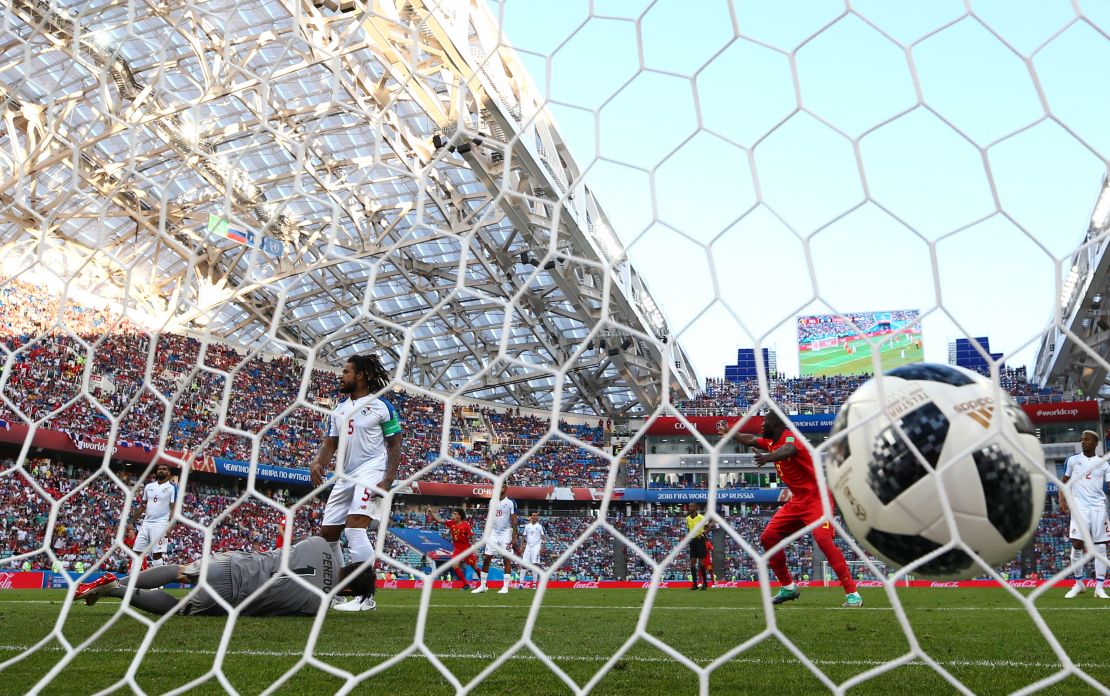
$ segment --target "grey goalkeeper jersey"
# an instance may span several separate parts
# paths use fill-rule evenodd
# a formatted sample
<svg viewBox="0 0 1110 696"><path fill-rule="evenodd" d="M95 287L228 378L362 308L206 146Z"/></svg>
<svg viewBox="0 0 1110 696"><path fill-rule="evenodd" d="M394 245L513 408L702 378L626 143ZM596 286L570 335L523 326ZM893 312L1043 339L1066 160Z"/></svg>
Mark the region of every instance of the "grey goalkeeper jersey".
<svg viewBox="0 0 1110 696"><path fill-rule="evenodd" d="M316 613L325 593L330 591L339 579L340 563L334 558L330 545L323 538L314 536L297 543L291 548L287 571L282 573L280 549L267 552L223 552L210 555L205 572L206 585L185 604L183 614L224 614L225 610L210 594L215 593L232 606L238 607L248 601L239 614L249 616L268 616ZM183 573L195 584L199 582L202 569L199 560L185 566ZM251 596L275 575L280 577L256 595ZM295 575L320 592L315 592L291 577Z"/></svg>

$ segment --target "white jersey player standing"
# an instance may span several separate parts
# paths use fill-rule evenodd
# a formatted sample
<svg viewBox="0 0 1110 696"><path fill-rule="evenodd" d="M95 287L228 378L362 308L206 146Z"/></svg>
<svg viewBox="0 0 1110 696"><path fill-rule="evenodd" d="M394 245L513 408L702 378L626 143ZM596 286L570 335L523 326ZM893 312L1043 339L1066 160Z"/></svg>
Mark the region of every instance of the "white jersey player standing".
<svg viewBox="0 0 1110 696"><path fill-rule="evenodd" d="M538 570L542 548L545 537L545 530L539 522L538 512L532 511L529 516L529 520L524 526L524 532L525 548L522 557L521 580L523 584L527 565L533 567L533 573L537 587L539 582L539 574Z"/></svg>
<svg viewBox="0 0 1110 696"><path fill-rule="evenodd" d="M512 565L511 553L513 553L516 545L517 524L515 503L507 497L506 491L503 486L495 495L495 502L492 508L492 522L490 526L490 537L485 547L484 563L480 575L480 586L471 592L475 594L487 592L487 579L493 556L498 553L504 559L504 580L499 594L508 593L511 581Z"/></svg>
<svg viewBox="0 0 1110 696"><path fill-rule="evenodd" d="M133 550L139 554L154 550L149 556L151 566L161 566L164 562L164 554L167 548L166 530L169 524L173 504L176 500L176 486L170 481L171 475L167 464L159 464L155 471L155 480L147 483L143 490L143 499L146 504L145 514L134 543Z"/></svg>
<svg viewBox="0 0 1110 696"><path fill-rule="evenodd" d="M335 557L341 558L340 535L345 532L352 563L374 562L374 549L367 532L371 520L379 520L388 513L384 500L395 478L401 458L401 429L399 416L390 402L375 396L388 386L390 379L376 355L353 357L344 365L340 379L340 392L348 396L333 412L322 448L310 466L312 484L319 487L324 481L324 467L336 458L337 474L325 507L319 535L331 544ZM364 611L374 609L376 604L372 594L333 607L342 611Z"/></svg>
<svg viewBox="0 0 1110 696"><path fill-rule="evenodd" d="M1061 480L1070 490L1074 505L1070 508L1071 518L1069 530L1069 538L1072 544L1071 561L1075 566L1075 582L1065 598L1073 598L1086 591L1084 576L1085 565L1082 561L1085 547L1085 533L1089 534L1090 540L1094 545L1096 582L1095 597L1100 598L1109 598L1104 589L1106 569L1106 544L1110 539L1110 520L1108 520L1106 484L1110 481L1110 462L1095 454L1100 438L1094 431L1083 431L1081 440L1082 452L1069 457L1066 462L1064 475ZM1066 514L1070 510L1062 489L1059 494L1060 510Z"/></svg>

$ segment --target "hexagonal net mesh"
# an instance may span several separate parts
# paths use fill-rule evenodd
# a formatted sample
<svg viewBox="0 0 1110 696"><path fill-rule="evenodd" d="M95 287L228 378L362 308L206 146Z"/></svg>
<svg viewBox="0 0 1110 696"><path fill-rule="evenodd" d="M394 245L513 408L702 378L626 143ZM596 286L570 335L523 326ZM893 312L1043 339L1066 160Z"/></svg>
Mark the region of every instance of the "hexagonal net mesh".
<svg viewBox="0 0 1110 696"><path fill-rule="evenodd" d="M1107 171L1097 65L1110 52L1110 14L1082 3L938 2L614 2L259 0L156 2L10 0L4 3L0 309L0 430L5 589L54 583L56 598L9 593L14 621L0 648L3 691L171 692L479 691L483 688L626 692L789 687L803 691L895 688L914 678L924 691L1022 690L1083 683L1105 692L1095 669L1063 649L1047 583L1022 593L1030 570L1060 581L1094 557L1103 573L1106 548L1085 529L1087 548L1064 559L1062 512L1051 503L1026 554L1059 555L1062 565L1014 561L995 569L956 527L974 505L944 472L967 459L991 496L979 514L1014 543L1041 506L998 503L1040 492L1006 448L1033 431L1014 401L995 388L973 410L985 430L956 453L939 406L900 419L880 388L882 505L921 480L936 486L947 543L877 528L867 536L907 569L889 568L855 541L827 494L826 462L844 463L873 423L842 414L829 441L812 449L822 512L763 544L760 533L777 506L726 496L730 457L749 453L699 426L704 417L736 435L766 413L834 411L862 380L842 375L789 381L764 364L742 387L696 379L739 345L770 348L800 313L847 318L867 372L884 368L881 340L861 329L857 306L923 306L919 321L970 337L985 315L1001 315L1006 352L983 361L994 382L1022 397L1040 395L1003 360L1067 346L1101 381L1110 367L1090 335L1107 330L1076 308L1096 291L1110 208L1101 197L1089 226L1090 185ZM648 486L645 456L697 454L703 498L720 579L751 588L672 600L671 585L699 578L687 559L699 533ZM868 603L849 619L812 606L790 616L771 603L777 551L808 591L823 582L804 573L842 552ZM903 590L916 573L971 564L993 593L953 603ZM959 633L925 612L967 618L998 611L982 630L1024 641L1021 655L937 645L934 633ZM530 556L505 516L542 509L543 556ZM535 588L497 601L445 592L457 568L467 585ZM366 599L334 603L374 566L381 591L373 614ZM517 575L475 575L459 559L503 554ZM458 506L474 535L452 528L455 558L440 521ZM690 435L678 445L647 438L662 423ZM580 593L618 579L639 584L607 593ZM1029 310L1043 308L1052 326L1027 328ZM655 506L622 497L635 489Z"/></svg>

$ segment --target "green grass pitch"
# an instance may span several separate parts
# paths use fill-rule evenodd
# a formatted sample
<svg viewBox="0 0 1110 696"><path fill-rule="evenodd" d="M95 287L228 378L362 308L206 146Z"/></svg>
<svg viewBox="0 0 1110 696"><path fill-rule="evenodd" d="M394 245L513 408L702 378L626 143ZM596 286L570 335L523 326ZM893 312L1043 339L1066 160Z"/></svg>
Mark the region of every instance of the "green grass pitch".
<svg viewBox="0 0 1110 696"><path fill-rule="evenodd" d="M922 649L976 693L1003 695L1059 672L1062 664L1020 603L1002 589L899 589L899 594ZM862 589L867 604L861 609L840 609L841 593L834 589L804 589L801 598L774 611L779 630L837 684L906 653L909 644L882 589ZM565 590L547 592L532 632L533 642L581 686L590 680L633 634L647 593L639 590ZM435 590L426 617L425 643L465 685L522 636L534 591L476 596L456 590ZM763 631L768 623L756 590L717 589L707 592L660 589L646 628L651 635L702 666ZM413 644L421 593L409 590L382 590L376 612L327 615L314 657L354 674L371 668ZM300 661L313 622L311 618L240 618L230 637L222 671L231 687L242 694L258 694ZM157 634L135 674L137 685L147 693L161 693L184 685L211 671L226 622L221 618L171 617ZM707 679L711 692L723 694L811 694L824 692L823 684L774 636L718 667ZM1066 601L1058 588L1037 602L1045 621L1080 669L1102 684L1110 684L1110 637L1104 629L1110 609L1088 594ZM43 694L92 693L115 685L126 673L148 628L126 616L56 675ZM641 639L595 685L594 694L689 694L698 692L697 675L657 647ZM60 591L8 591L0 592L0 660L18 656L50 632L57 622L64 597ZM571 692L526 648L488 675L471 693L538 695ZM356 687L354 694L449 694L455 690L424 656L405 658ZM926 665L914 661L855 686L850 694L948 694L955 690ZM37 652L7 666L0 675L0 694L26 694L65 654L56 639ZM105 599L95 607L73 606L60 629L75 644L109 621L119 602ZM336 692L345 682L313 666L305 665L276 694L323 694ZM1091 693L1091 687L1073 675L1044 689L1049 694ZM224 687L213 677L187 694L225 693Z"/></svg>
<svg viewBox="0 0 1110 696"><path fill-rule="evenodd" d="M854 352L850 354L842 346L835 346L813 351L801 351L799 357L801 375L824 376L869 373L873 371L871 359L871 347L864 341L860 340L853 343ZM883 372L899 365L923 361L924 357L923 348L916 348L916 341L921 339L921 334L911 334L909 342L904 339L893 347L886 347L880 350L880 361ZM905 358L901 357L904 348Z"/></svg>

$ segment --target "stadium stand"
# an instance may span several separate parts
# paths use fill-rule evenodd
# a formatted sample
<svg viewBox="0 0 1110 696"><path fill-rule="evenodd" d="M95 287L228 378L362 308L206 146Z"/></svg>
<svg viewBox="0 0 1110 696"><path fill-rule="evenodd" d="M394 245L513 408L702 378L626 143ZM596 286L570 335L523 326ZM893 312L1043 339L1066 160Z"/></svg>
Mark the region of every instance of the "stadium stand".
<svg viewBox="0 0 1110 696"><path fill-rule="evenodd" d="M812 413L833 412L862 384L872 375L812 376L788 378L780 374L771 375L768 386L770 395L781 407L791 412ZM685 415L741 415L759 401L759 386L756 380L733 382L718 378L708 378L705 390L693 398L675 403L677 410ZM1058 389L1038 387L1030 383L1025 366L1015 368L1003 366L999 373L1002 388L1020 403L1032 403L1086 400L1082 395L1066 394Z"/></svg>
<svg viewBox="0 0 1110 696"><path fill-rule="evenodd" d="M67 568L80 561L89 567L112 546L125 496L124 491L94 468L37 457L30 465L30 476L56 500L87 484L61 504L54 526L53 550ZM41 546L49 519L49 504L23 476L0 477L0 496L11 503L0 517L0 560ZM271 506L257 499L248 499L212 527L212 550L273 549L282 533L283 517ZM1047 510L1037 530L1031 554L1020 556L1000 570L1006 578L1051 577L1068 564L1067 517L1054 510ZM613 514L610 518L614 526L657 562L671 551L684 534L683 511L677 506L655 506L649 513L628 515ZM594 532L579 546L551 577L558 580L603 580L615 578L615 540L605 532ZM206 526L244 497L234 484L190 483L182 501L185 518ZM548 536L543 558L546 567L555 561L595 519L588 510L564 510L541 514ZM753 548L758 548L759 535L774 511L773 505L752 505L742 514L735 510L724 518ZM752 580L756 575L756 566L729 535L724 546L725 565L715 569L718 580ZM194 528L179 524L171 530L167 559L171 562L186 561L200 555L204 537ZM442 529L422 507L400 507L392 513L390 525L422 529L442 533ZM811 544L804 541L790 545L786 552L791 571L803 579L815 572ZM292 537L301 539L317 527L322 505L318 499L298 510ZM384 544L390 556L416 569L427 568L427 561L391 534ZM652 570L637 554L627 552L627 580L650 580ZM683 552L663 574L663 580L687 580L686 556ZM485 520L483 503L471 504L468 515L475 530L482 530ZM130 563L125 553L117 549L103 567L123 571ZM263 492L277 502L292 503L296 494L273 487ZM142 501L133 501L129 527L142 515ZM39 555L33 562L33 569L50 569L46 555ZM837 539L850 561L856 556L844 539ZM126 471L118 472L126 486L134 486L135 480ZM0 461L0 466L11 466L11 459ZM442 507L439 514L447 516L450 509Z"/></svg>
<svg viewBox="0 0 1110 696"><path fill-rule="evenodd" d="M273 423L260 439L259 461L286 467L304 467L320 445L326 420L320 411L294 406L304 367L291 358L245 355L233 348L172 333L157 334L154 345L156 370L147 377L144 361L133 358L153 349L144 329L106 310L70 303L62 311L53 293L16 279L0 285L0 347L15 354L3 393L19 411L0 403L0 418L16 423L27 419L76 435L107 436L111 424L105 414L122 415L118 439L153 445L170 408L166 447L237 459L250 460L251 440L216 428L226 378L232 380L226 418L228 427L254 433ZM388 395L402 415L405 432L402 477L434 464L425 479L474 485L490 479L451 462L459 462L496 475L523 457L527 462L514 474L514 486L604 485L609 463L574 441L604 449L608 438L604 424L558 423L561 436L536 444L549 430L549 421L513 410L480 406L470 426L488 429L490 443L472 450L464 441L462 406L453 406L447 451L440 450L445 405L434 398L399 390ZM98 476L60 507L53 547L63 562L92 564L112 543L125 493L105 476ZM38 547L43 540L50 507L19 473L0 479L0 496L11 502L0 522L6 556ZM212 549L270 548L281 533L281 516L259 500L247 500L213 528ZM868 376L788 378L773 374L771 396L790 410L833 410ZM657 561L669 552L680 535L682 512L657 507L650 514L614 517L617 528ZM1025 570L1042 578L1058 572L1066 555L1066 520L1048 511L1038 530L1031 558L1017 558L1003 571L1016 578ZM677 405L686 415L742 412L758 400L758 382L709 379L704 392ZM558 579L606 579L614 576L612 538L595 533L558 570ZM191 484L183 506L187 518L206 526L243 496L230 487ZM29 473L55 499L65 496L93 475L93 470L37 458ZM547 518L551 543L548 560L556 558L591 522L587 510ZM1003 387L1021 401L1052 401L1066 398L1060 391L1031 386L1024 368L1004 368L1000 371ZM316 369L310 373L306 399L328 411L336 395L336 374ZM726 539L726 567L717 569L719 579L750 580L756 571L730 536ZM745 515L726 518L753 546L772 509L755 506ZM199 552L203 540L198 531L178 524L169 554L183 560ZM624 465L624 486L643 485L643 447L638 443ZM813 561L809 544L792 545L787 561L800 576L808 575ZM302 536L316 526L321 504L316 501L300 510L293 535ZM408 565L422 568L420 556L391 536L386 546ZM421 512L401 511L393 523L433 529L437 526ZM90 394L97 401L77 398L91 346L95 346ZM631 552L628 556L628 579L649 579L651 568ZM684 564L675 564L664 579L686 580ZM266 494L282 503L294 500L290 491L270 490ZM108 567L125 567L127 558L119 550L109 558ZM485 519L479 511L474 522L477 529Z"/></svg>
<svg viewBox="0 0 1110 696"><path fill-rule="evenodd" d="M117 440L154 445L170 408L165 448L247 461L251 459L251 439L216 428L227 374L232 380L225 417L226 427L253 433L261 433L258 462L303 469L320 448L328 411L337 395L337 375L325 370L311 370L305 399L322 410L295 406L304 366L292 358L242 354L233 348L172 333L157 334L153 375L146 379L145 361L134 356L147 356L152 347L145 329L106 310L69 303L63 311L54 295L41 287L12 279L0 286L0 348L16 355L3 392L17 411L0 402L0 418L10 422L41 421L40 426L82 436L106 437L112 427L107 415L122 416ZM402 416L405 438L401 476L408 476L447 455L472 466L498 474L528 453L518 477L519 485L595 486L604 483L609 462L563 437L552 438L535 451L530 451L549 429L549 422L531 415L489 408L479 410L492 428L495 451L470 451L462 441L462 406L453 406L448 452L440 451L445 404L433 398L398 390L388 395ZM489 479L445 461L432 470L426 479L454 483L487 483ZM559 421L559 432L601 448L605 440L604 426ZM90 393L98 403L78 398L90 346L95 346Z"/></svg>

